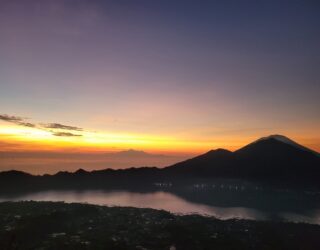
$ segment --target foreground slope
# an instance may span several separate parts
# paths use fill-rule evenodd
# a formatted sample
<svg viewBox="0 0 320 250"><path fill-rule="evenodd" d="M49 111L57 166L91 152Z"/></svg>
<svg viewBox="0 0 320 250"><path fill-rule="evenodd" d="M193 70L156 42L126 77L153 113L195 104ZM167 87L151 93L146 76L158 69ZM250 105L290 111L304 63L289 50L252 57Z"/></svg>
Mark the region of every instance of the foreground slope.
<svg viewBox="0 0 320 250"><path fill-rule="evenodd" d="M196 215L179 216L163 211L149 209L118 207L108 207L80 204L71 204L47 202L20 202L16 203L6 202L0 204L0 249L21 249L41 249L45 250L54 249L137 249L163 249L167 250L176 249L190 250L219 249L291 249L318 250L320 243L320 226L314 225L279 222L271 222L239 220L228 220L224 221L209 217L204 217Z"/></svg>

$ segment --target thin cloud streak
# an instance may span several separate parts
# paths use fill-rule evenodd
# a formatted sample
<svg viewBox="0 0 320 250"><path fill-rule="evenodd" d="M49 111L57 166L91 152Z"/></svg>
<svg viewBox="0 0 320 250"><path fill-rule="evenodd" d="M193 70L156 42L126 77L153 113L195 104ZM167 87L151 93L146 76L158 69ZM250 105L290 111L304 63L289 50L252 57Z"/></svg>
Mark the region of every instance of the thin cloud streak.
<svg viewBox="0 0 320 250"><path fill-rule="evenodd" d="M83 136L80 134L76 134L68 132L61 132L60 130L81 131L83 131L83 129L75 126L64 125L59 123L42 123L36 124L28 122L26 122L26 118L19 116L10 115L6 114L1 114L0 116L0 120L11 123L21 126L32 128L36 128L51 132L53 134L52 135L61 137L63 136L67 137L78 136ZM54 131L57 130L59 131Z"/></svg>
<svg viewBox="0 0 320 250"><path fill-rule="evenodd" d="M46 124L41 124L44 128L57 129L70 130L79 131L83 131L83 129L78 127L74 126L65 125L57 123L50 123Z"/></svg>
<svg viewBox="0 0 320 250"><path fill-rule="evenodd" d="M12 123L22 126L31 127L33 128L37 126L36 125L32 123L26 122L25 123L25 118L17 116L13 116L5 114L1 114L3 115L0 115L0 120L1 120Z"/></svg>
<svg viewBox="0 0 320 250"><path fill-rule="evenodd" d="M75 134L68 132L52 132L52 135L56 136L69 137L79 137L83 135L79 134Z"/></svg>
<svg viewBox="0 0 320 250"><path fill-rule="evenodd" d="M5 121L12 122L19 122L23 121L23 118L21 117L16 116L12 116L5 114L1 115L0 114L0 119Z"/></svg>

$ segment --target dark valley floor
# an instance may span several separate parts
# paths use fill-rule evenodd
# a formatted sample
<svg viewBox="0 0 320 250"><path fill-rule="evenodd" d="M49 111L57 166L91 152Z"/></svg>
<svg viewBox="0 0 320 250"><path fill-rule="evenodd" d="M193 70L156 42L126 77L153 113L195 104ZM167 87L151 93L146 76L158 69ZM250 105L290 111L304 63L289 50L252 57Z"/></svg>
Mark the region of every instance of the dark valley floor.
<svg viewBox="0 0 320 250"><path fill-rule="evenodd" d="M169 250L210 249L320 249L320 226L316 225L287 223L283 222L236 220L237 219L221 221L211 217L205 217L197 215L174 215L164 211L149 209L122 207L109 207L84 204L69 204L58 202L2 202L0 206L0 249L110 249L165 249Z"/></svg>

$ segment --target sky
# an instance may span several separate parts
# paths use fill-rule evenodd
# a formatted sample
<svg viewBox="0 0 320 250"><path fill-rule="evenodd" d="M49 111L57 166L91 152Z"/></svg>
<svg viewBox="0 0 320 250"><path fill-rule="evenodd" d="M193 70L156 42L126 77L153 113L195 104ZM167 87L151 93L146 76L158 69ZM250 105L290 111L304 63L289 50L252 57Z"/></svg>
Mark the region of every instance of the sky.
<svg viewBox="0 0 320 250"><path fill-rule="evenodd" d="M320 152L320 97L320 28L320 2L315 0L267 0L180 1L116 0L112 1L86 0L0 0L0 151L31 152L37 151L83 153L114 152L132 149L141 150L154 154L191 156L216 148L236 149L260 137L272 134L283 134L308 147Z"/></svg>

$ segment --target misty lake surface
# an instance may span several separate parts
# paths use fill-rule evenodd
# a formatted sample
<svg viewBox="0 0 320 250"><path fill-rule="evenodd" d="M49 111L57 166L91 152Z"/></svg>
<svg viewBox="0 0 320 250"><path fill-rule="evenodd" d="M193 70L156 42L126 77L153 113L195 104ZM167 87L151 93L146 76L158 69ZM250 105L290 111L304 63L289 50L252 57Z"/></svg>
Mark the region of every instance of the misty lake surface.
<svg viewBox="0 0 320 250"><path fill-rule="evenodd" d="M275 201L269 201L267 196L264 200L264 204L260 201L256 199L251 199L250 204L245 206L232 203L224 202L223 204L215 205L215 193L206 193L205 195L197 193L190 194L197 200L195 202L170 192L160 191L145 193L126 191L94 190L53 190L51 191L42 191L18 195L0 196L0 202L5 201L21 201L25 200L42 201L63 201L69 203L73 202L112 206L126 206L142 208L149 208L165 210L177 214L198 214L208 216L213 216L223 220L232 218L258 220L281 220L295 222L302 222L314 224L320 224L320 206L303 207L303 201L296 204L290 205L284 208L281 207L277 208L278 204L271 204Z"/></svg>

